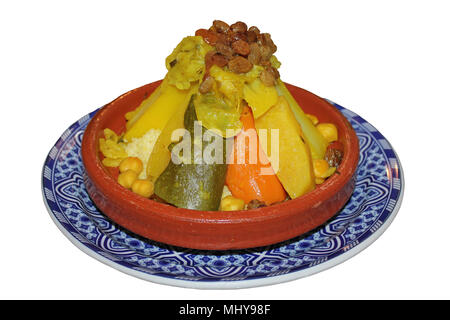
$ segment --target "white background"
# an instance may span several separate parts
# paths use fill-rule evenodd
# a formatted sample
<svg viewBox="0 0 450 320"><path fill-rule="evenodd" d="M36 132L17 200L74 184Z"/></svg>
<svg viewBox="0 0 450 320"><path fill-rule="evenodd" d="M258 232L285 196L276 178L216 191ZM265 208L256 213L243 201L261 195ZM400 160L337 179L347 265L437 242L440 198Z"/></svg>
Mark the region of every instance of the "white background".
<svg viewBox="0 0 450 320"><path fill-rule="evenodd" d="M407 299L450 298L450 270L448 236L450 211L447 204L450 197L449 178L449 101L450 73L449 8L448 1L152 1L80 1L2 1L0 5L0 81L2 145L1 149L0 298L7 299L343 299ZM351 259L331 269L303 279L266 287L226 291L208 291L170 287L141 280L118 271L95 260L78 249L63 235L49 217L41 195L41 166L49 150L66 128L81 117L129 90L164 77L164 59L182 38L201 27L209 27L214 18L232 22L242 20L271 34L279 49L276 55L283 64L280 70L283 80L330 99L359 114L383 133L396 149L405 170L406 186L402 207L393 223L375 243Z"/></svg>

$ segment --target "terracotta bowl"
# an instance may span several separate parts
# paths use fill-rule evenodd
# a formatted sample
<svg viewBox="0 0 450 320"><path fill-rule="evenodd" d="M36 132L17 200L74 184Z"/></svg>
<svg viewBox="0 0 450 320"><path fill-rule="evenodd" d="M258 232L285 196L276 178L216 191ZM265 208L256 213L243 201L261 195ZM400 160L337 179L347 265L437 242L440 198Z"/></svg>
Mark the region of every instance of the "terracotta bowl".
<svg viewBox="0 0 450 320"><path fill-rule="evenodd" d="M352 127L343 115L334 107L323 99L303 89L290 85L286 85L305 112L315 114L321 122L332 122L338 127L340 140L344 147L344 156L339 169L339 174L335 174L313 191L296 199L272 206L252 210L228 212L214 211L199 211L177 208L156 202L140 196L122 187L116 182L117 172L102 165L98 141L103 134L103 129L109 128L119 133L125 130L125 113L136 108L158 85L160 80L125 93L99 110L87 126L82 143L82 157L86 171L85 180L88 193L98 208L114 222L134 233L157 242L188 248L207 250L243 249L273 244L296 237L314 229L323 224L335 215L346 203L353 192L355 181L355 176L359 155L358 139Z"/></svg>

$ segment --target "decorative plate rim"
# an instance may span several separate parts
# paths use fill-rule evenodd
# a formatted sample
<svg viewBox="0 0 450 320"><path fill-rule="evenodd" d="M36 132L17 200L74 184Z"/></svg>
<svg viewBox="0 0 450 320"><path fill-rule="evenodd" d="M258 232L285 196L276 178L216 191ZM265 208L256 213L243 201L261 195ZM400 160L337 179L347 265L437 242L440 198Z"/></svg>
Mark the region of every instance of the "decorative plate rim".
<svg viewBox="0 0 450 320"><path fill-rule="evenodd" d="M63 224L57 219L48 202L48 189L45 188L44 181L46 173L46 165L51 157L55 147L69 136L72 128L79 126L84 122L92 117L98 110L98 109L84 116L70 126L58 139L48 154L43 163L41 180L41 188L45 205L51 218L61 232L78 248L83 252L103 263L119 271L132 276L155 283L179 287L201 289L235 289L248 288L271 285L290 281L306 277L331 268L349 259L365 249L381 236L390 225L396 216L401 206L404 192L404 172L399 158L393 147L375 127L355 113L329 100L326 100L342 111L346 117L354 118L358 117L360 121L359 124L363 126L370 132L377 132L388 144L390 149L394 155L398 169L399 182L398 189L398 197L387 218L369 236L349 247L342 252L331 258L308 267L278 275L262 276L240 280L224 279L208 280L188 280L161 275L154 275L128 267L114 261L114 260L100 254L93 250L79 239L71 234Z"/></svg>

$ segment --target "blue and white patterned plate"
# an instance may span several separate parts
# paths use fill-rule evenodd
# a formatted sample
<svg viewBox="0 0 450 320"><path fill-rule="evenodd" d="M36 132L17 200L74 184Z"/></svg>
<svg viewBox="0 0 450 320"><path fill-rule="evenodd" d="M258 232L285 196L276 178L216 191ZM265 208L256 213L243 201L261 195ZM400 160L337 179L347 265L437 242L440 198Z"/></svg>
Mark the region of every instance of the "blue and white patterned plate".
<svg viewBox="0 0 450 320"><path fill-rule="evenodd" d="M327 269L348 259L368 246L382 234L393 220L400 206L404 187L403 172L398 158L389 142L373 126L351 111L333 103L350 121L360 140L360 160L358 165L356 186L352 197L338 215L325 225L303 236L275 245L239 251L201 251L170 246L146 240L115 224L97 209L87 194L83 181L84 169L80 153L82 137L85 128L97 110L83 117L67 129L52 148L45 161L42 174L42 187L44 199L51 217L62 232L81 250L104 263L128 274L153 282L183 287L204 288L242 288L273 284L300 278Z"/></svg>

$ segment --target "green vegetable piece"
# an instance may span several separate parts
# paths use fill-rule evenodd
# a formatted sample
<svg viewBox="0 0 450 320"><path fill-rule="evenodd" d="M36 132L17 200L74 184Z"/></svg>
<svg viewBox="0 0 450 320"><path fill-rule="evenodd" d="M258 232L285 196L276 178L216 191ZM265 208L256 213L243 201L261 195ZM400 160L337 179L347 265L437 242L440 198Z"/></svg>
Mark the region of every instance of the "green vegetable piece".
<svg viewBox="0 0 450 320"><path fill-rule="evenodd" d="M155 182L155 193L160 197L169 203L181 208L200 210L215 211L219 209L223 188L225 184L225 180L227 167L226 162L226 140L222 137L209 131L205 136L206 129L199 124L192 98L186 111L184 119L184 125L186 130L184 138L179 142L169 148L172 152L172 160L164 171ZM190 151L190 156L180 152L178 156L176 150L182 144L186 144ZM214 162L206 161L204 154L211 153L215 159L222 159L223 161ZM221 154L209 151L214 149L222 151ZM206 135L211 137L210 141L204 141ZM189 132L190 140L185 136ZM212 148L221 144L221 148Z"/></svg>
<svg viewBox="0 0 450 320"><path fill-rule="evenodd" d="M227 137L227 130L231 130L230 132L236 133L240 131L242 127L242 123L240 121L240 108L236 108L236 106L229 106L224 100L219 98L213 93L201 94L194 100L194 104L197 116L201 120L204 127L211 130L218 130L221 136Z"/></svg>

